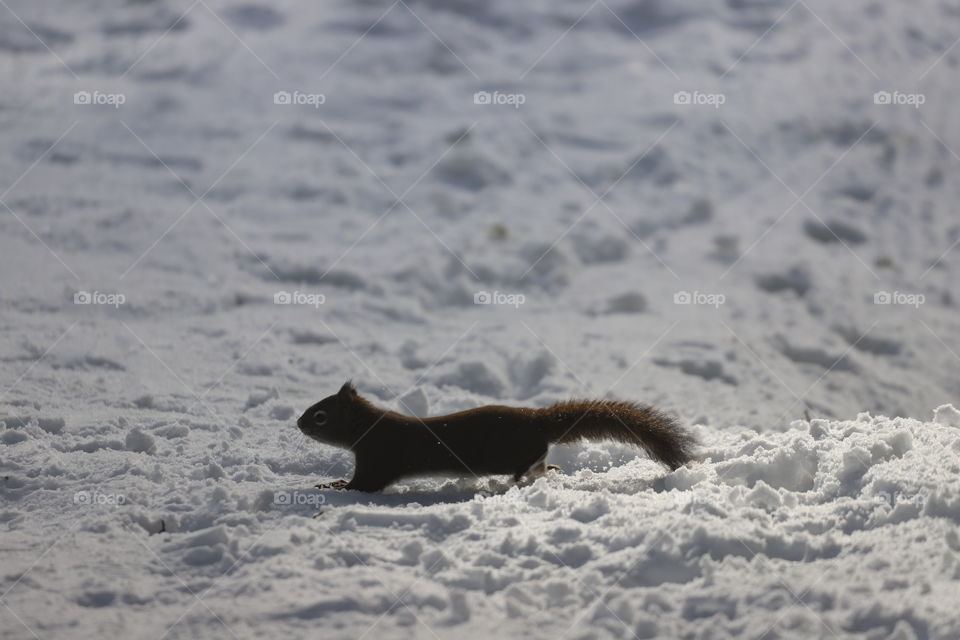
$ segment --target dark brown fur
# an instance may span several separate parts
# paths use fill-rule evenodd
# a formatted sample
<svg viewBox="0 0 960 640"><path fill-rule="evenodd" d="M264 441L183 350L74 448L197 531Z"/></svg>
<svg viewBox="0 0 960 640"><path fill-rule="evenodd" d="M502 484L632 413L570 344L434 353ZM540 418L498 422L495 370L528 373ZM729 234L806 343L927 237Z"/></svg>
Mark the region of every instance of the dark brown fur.
<svg viewBox="0 0 960 640"><path fill-rule="evenodd" d="M693 459L696 440L673 419L653 407L619 400L587 400L562 402L543 409L522 408L491 405L447 415L421 419L378 408L360 396L349 381L339 391L310 407L298 420L298 426L304 434L318 441L348 449L356 455L355 476L347 483L340 481L326 486L376 492L402 477L444 474L468 475L511 474L516 480L546 472L545 460L550 443L567 443L582 440L610 440L640 446L654 459L674 469Z"/></svg>

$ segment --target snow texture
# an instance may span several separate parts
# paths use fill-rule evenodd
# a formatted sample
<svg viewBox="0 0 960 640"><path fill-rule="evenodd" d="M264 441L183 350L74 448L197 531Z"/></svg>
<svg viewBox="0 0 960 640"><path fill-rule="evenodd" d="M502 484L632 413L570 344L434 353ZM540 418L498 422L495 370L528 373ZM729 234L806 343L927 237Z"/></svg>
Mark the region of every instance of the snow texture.
<svg viewBox="0 0 960 640"><path fill-rule="evenodd" d="M789 0L373 0L314 3L303 0L3 0L0 8L0 473L0 638L491 638L785 638L954 639L960 637L960 432L958 215L960 4L953 0L913 2ZM305 439L294 426L302 411L350 378L372 402L416 416L435 415L492 403L540 407L573 397L613 397L655 404L689 425L703 443L704 459L670 473L627 446L599 443L554 447L549 459L563 470L518 486L505 477L408 480L376 495L313 489L314 482L351 476L352 455Z"/></svg>

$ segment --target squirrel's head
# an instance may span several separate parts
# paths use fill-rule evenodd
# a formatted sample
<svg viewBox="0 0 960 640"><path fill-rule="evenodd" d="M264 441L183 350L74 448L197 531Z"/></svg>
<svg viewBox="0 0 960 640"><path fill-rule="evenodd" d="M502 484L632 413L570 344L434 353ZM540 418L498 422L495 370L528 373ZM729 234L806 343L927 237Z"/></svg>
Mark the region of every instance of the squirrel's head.
<svg viewBox="0 0 960 640"><path fill-rule="evenodd" d="M349 448L353 443L353 421L350 416L360 396L349 380L341 388L338 393L327 397L308 408L298 420L297 425L301 432L311 438L321 442Z"/></svg>

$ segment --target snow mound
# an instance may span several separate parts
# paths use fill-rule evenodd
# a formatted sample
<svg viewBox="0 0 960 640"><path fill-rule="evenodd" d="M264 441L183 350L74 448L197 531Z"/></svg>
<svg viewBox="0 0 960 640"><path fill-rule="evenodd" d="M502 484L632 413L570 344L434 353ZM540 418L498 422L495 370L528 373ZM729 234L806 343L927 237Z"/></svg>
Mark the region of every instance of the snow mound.
<svg viewBox="0 0 960 640"><path fill-rule="evenodd" d="M175 460L183 447L156 429L132 428L124 446L77 452L68 445L81 435L51 432L33 421L6 427L30 436L9 442L4 490L6 604L31 627L50 635L91 631L105 615L121 636L137 631L195 638L267 628L273 636L336 629L339 637L357 637L374 626L389 638L415 627L421 635L472 638L521 635L532 627L549 637L692 637L708 623L714 638L770 637L957 638L960 628L954 601L960 573L960 434L955 407L944 404L931 422L859 414L855 420L795 422L785 431L696 428L706 443L705 460L669 473L641 455L600 473L570 458L566 470L517 487L500 478L473 481L428 479L406 482L383 494L319 491L310 487L321 471L341 465L339 451L311 444L311 465L301 465L298 449L250 458L224 453L184 478L144 459ZM33 548L39 522L66 511L72 526L48 532L43 557L13 551ZM619 448L591 444L589 449L609 457ZM143 567L118 579L110 567Z"/></svg>

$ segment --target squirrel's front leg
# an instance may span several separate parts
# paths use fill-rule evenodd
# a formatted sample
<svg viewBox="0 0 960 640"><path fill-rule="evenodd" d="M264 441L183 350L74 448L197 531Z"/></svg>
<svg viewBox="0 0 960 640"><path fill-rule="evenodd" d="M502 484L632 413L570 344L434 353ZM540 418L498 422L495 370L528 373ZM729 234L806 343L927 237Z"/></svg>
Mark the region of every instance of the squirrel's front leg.
<svg viewBox="0 0 960 640"><path fill-rule="evenodd" d="M345 489L367 492L374 492L381 491L397 478L387 470L380 469L372 470L363 470L359 466L350 482L346 485Z"/></svg>
<svg viewBox="0 0 960 640"><path fill-rule="evenodd" d="M325 482L317 482L314 486L319 489L326 489L343 490L347 488L349 483L343 479L333 480L335 481Z"/></svg>
<svg viewBox="0 0 960 640"><path fill-rule="evenodd" d="M364 461L358 455L356 467L353 477L349 482L341 479L327 483L323 482L317 484L316 487L322 489L347 490L354 490L366 492L375 492L380 491L396 479L396 475L389 470L375 464L370 464L369 460Z"/></svg>
<svg viewBox="0 0 960 640"><path fill-rule="evenodd" d="M390 479L372 477L368 476L355 475L353 479L349 481L341 479L329 482L320 482L314 485L319 489L331 489L339 491L346 490L355 490L367 492L376 492L386 487L390 483Z"/></svg>

